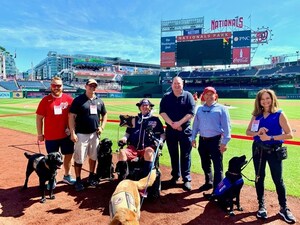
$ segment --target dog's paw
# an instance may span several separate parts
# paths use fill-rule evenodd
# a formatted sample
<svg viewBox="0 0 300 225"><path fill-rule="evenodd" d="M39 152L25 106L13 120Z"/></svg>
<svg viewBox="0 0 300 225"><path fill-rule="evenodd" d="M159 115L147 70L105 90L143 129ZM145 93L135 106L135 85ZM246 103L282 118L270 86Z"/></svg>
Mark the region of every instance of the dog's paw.
<svg viewBox="0 0 300 225"><path fill-rule="evenodd" d="M45 203L46 202L46 198L42 198L40 201L40 203Z"/></svg>
<svg viewBox="0 0 300 225"><path fill-rule="evenodd" d="M241 207L237 207L238 212L239 211L243 211L243 208Z"/></svg>

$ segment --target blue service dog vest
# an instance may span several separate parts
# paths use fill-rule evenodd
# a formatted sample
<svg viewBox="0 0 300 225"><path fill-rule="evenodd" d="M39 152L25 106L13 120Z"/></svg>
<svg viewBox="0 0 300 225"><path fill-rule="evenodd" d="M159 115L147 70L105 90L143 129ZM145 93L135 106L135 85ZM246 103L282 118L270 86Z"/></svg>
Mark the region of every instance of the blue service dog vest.
<svg viewBox="0 0 300 225"><path fill-rule="evenodd" d="M238 180L233 183L231 183L229 179L226 176L218 185L216 189L214 190L213 195L218 196L222 195L223 194L232 187L235 186L239 185L244 183L243 178L238 179Z"/></svg>

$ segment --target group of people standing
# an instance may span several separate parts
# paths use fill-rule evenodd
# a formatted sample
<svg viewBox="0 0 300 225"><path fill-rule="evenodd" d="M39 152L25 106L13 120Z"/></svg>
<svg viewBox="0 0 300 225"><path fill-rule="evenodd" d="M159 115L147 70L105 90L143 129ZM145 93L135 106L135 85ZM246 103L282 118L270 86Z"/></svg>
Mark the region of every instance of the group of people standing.
<svg viewBox="0 0 300 225"><path fill-rule="evenodd" d="M160 119L152 114L153 104L147 99L143 99L136 104L139 112L134 121L134 126L127 128L124 136L119 140L129 145L118 154L119 180L126 178L128 168L126 162L138 156L144 157L144 175L148 175L154 160L154 152L156 148L152 140L148 140L144 133L150 125L160 144L165 140L169 152L171 163L171 178L168 183L172 187L182 178L183 184L182 188L186 191L191 191L191 154L192 148L197 148L201 160L201 164L205 177L205 183L199 187L199 191L214 190L223 178L223 155L231 138L231 130L230 117L227 107L219 103L216 89L212 87L206 87L201 96L201 105L196 108L196 103L193 95L189 92L184 90L184 81L179 77L174 77L172 83L172 90L164 95L160 102L159 113L165 122L166 128L164 129ZM105 127L107 120L107 112L103 101L94 94L98 83L92 79L88 80L85 86L87 92L73 99L62 92L63 84L60 78L54 77L51 83L51 93L42 99L37 110L37 125L38 141L45 141L47 152L58 151L60 147L64 158L65 175L62 180L69 184L75 184L76 191L82 191L84 187L81 181L81 171L82 165L87 155L89 156L89 165L90 173L88 179L89 185L96 185L97 181L94 173L97 157L97 147L99 143L99 138ZM258 203L257 218L267 219L267 212L264 197L264 184L266 163L268 162L271 172L273 181L276 187L280 208L279 214L289 223L297 221L286 205L286 193L282 175L282 161L276 158L275 148L282 146L283 140L293 138L291 127L285 114L278 107L278 100L273 90L263 89L257 93L251 119L247 128L246 135L254 137L252 146L254 167L258 179L255 185ZM70 172L72 155L73 154L76 179L71 177ZM270 151L264 151L266 146Z"/></svg>
<svg viewBox="0 0 300 225"><path fill-rule="evenodd" d="M86 83L85 88L85 92L74 99L67 94L63 93L63 83L60 77L53 77L50 87L51 93L43 98L40 102L36 111L36 123L37 127L38 141L45 141L45 144L47 153L61 150L64 157L64 164L65 174L62 181L71 185L75 185L76 191L81 191L85 188L81 180L81 174L82 166L87 156L89 157L89 174L88 181L89 185L93 186L97 185L97 179L95 174L95 170L97 158L97 152L100 136L104 129L107 122L107 113L104 102L94 94L98 84L96 80L90 78ZM72 178L70 169L73 156L76 179Z"/></svg>

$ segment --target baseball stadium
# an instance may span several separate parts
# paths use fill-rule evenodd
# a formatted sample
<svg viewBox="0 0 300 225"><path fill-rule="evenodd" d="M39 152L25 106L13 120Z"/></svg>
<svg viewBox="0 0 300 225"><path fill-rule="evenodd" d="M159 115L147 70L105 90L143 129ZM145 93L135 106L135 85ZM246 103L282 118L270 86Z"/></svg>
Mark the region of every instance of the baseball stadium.
<svg viewBox="0 0 300 225"><path fill-rule="evenodd" d="M105 102L108 113L108 122L101 138L110 138L113 143L113 160L116 164L117 141L124 135L125 128L119 126L119 115L136 115L138 111L136 104L143 98L149 98L154 105L153 115L159 116L159 103L164 94L170 91L173 78L179 75L183 80L185 90L200 97L205 87L211 86L216 89L219 97L218 102L226 106L230 114L232 138L224 155L224 171L228 166L228 162L233 156L246 155L247 160L251 161L251 154L252 137L247 137L245 133L250 120L255 98L258 91L264 88L274 90L279 99L279 106L286 114L293 130L294 138L284 142L288 149L288 158L283 162L284 166L283 174L286 187L288 204L296 218L300 219L300 183L296 181L300 176L298 154L300 143L300 119L299 115L300 101L300 60L289 61L283 56L270 56L268 64L252 65L252 61L258 48L265 48L274 39L271 29L263 26L255 30L245 24L242 15L229 19L210 21L208 30L204 30L204 17L185 19L161 21L161 41L160 64L139 63L117 57L102 57L90 55L63 55L51 50L45 59L36 65L27 73L19 77L5 70L5 60L2 56L0 75L0 153L1 172L0 185L0 224L31 224L35 225L48 223L53 224L108 224L110 220L109 215L108 202L117 184L116 181L102 181L99 187L86 189L84 193L77 193L72 187L59 183L55 189L56 199L45 204L39 204L38 177L32 177L26 194L20 192L25 177L26 161L24 155L25 150L33 153L46 152L44 144L36 143L36 111L39 101L50 92L51 79L55 76L62 77L64 92L74 98L83 93L88 79L94 79L99 83L95 94ZM256 195L253 180L255 176L252 161L247 165L243 171L245 184L242 190L241 200L244 211L236 211L234 218L223 213L213 202L209 202L197 190L204 178L197 149L192 150L192 163L193 191L184 193L180 188L168 189L166 184L170 177L170 160L167 147L165 144L160 159L160 167L162 175L161 195L157 202L143 201L140 223L145 224L236 224L240 223L261 224L255 216L257 209ZM265 184L270 224L286 224L278 214L277 195L270 171L266 170L267 174ZM88 165L84 164L83 176L88 176ZM62 171L58 171L58 179L63 176ZM55 61L51 66L47 66L51 60Z"/></svg>

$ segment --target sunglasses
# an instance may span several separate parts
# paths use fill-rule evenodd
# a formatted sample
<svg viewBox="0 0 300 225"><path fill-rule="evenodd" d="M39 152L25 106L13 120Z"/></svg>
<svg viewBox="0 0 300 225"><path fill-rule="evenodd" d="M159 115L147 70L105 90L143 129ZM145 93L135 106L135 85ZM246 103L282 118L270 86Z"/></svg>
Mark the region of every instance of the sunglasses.
<svg viewBox="0 0 300 225"><path fill-rule="evenodd" d="M91 88L97 88L97 85L93 84L87 85Z"/></svg>
<svg viewBox="0 0 300 225"><path fill-rule="evenodd" d="M51 84L51 87L54 88L61 88L63 86L61 85L55 84Z"/></svg>

